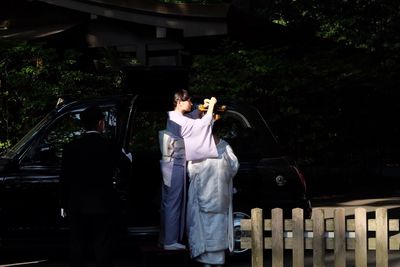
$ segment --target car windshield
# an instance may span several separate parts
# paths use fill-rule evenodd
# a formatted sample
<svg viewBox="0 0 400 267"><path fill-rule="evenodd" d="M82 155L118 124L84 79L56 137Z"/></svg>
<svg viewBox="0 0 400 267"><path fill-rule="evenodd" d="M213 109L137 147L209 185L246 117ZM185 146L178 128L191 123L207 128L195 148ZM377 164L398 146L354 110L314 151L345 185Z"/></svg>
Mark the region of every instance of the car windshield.
<svg viewBox="0 0 400 267"><path fill-rule="evenodd" d="M8 158L11 159L21 152L24 147L33 136L37 134L38 130L40 130L44 124L48 121L50 116L51 116L49 112L38 124L37 124L22 138L13 146L9 149L4 152L1 156L4 158Z"/></svg>

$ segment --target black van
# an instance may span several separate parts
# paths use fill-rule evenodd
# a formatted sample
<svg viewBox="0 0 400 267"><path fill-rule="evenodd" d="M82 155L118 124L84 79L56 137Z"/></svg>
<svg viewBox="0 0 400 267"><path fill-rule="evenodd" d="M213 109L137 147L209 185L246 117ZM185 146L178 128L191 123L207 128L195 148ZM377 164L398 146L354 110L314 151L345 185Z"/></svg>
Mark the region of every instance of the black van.
<svg viewBox="0 0 400 267"><path fill-rule="evenodd" d="M66 220L60 216L58 187L60 166L63 145L81 134L83 130L80 125L80 113L88 106L95 103L101 107L106 117L106 135L116 140L126 155L126 166L122 166L115 178L115 187L119 194L122 213L122 221L128 236L157 236L158 232L161 177L159 162L161 156L158 141L158 131L164 129L171 100L163 94L147 94L143 92L136 94L130 94L73 101L59 101L55 109L47 115L14 146L0 156L0 235L6 245L6 240L29 236L41 238L50 234L54 236L64 233L67 228ZM224 116L229 126L224 139L230 143L240 162L240 168L234 180L234 194L235 228L238 239L240 235L240 218L247 217L253 207L258 207L266 210L276 207L282 207L288 211L296 207L303 208L306 214L310 214L311 208L306 192L306 186L304 178L295 166L284 157L269 127L256 108L229 99L218 98L218 104L227 106ZM237 252L241 251L238 245ZM193 103L197 101L194 96Z"/></svg>

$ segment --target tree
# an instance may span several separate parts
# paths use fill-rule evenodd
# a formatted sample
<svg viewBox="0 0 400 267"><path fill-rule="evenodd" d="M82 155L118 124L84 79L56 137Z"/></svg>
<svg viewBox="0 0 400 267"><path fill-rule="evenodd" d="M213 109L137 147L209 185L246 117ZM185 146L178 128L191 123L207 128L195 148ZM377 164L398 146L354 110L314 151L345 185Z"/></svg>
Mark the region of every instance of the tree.
<svg viewBox="0 0 400 267"><path fill-rule="evenodd" d="M385 65L379 64L379 60L370 51L333 44L327 45L316 44L305 47L294 44L282 46L273 46L267 45L257 48L249 48L237 42L226 41L215 53L196 56L193 65L192 90L207 94L229 95L240 98L257 106L273 126L287 153L304 162L312 163L331 162L336 164L340 161L344 164L350 160L366 161L365 156L375 156L395 143L400 127L385 122L385 118L393 121L400 110L395 102L400 93L398 89L400 81L395 74L399 66L395 64L389 71Z"/></svg>
<svg viewBox="0 0 400 267"><path fill-rule="evenodd" d="M9 42L1 41L0 46L0 53L2 57L0 61L0 115L0 150L14 143L34 125L47 112L54 107L59 97L67 95L72 98L79 98L117 93L121 90L120 72L110 71L100 73L82 68L82 51L69 49L61 50L46 47L42 44L38 44L23 42ZM104 54L102 60L107 64L107 59Z"/></svg>

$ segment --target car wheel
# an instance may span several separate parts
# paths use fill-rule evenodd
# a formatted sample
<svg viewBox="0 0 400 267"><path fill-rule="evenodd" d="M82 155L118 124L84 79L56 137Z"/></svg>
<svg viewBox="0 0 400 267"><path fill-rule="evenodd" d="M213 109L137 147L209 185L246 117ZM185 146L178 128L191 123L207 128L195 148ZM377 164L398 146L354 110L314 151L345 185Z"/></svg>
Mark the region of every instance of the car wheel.
<svg viewBox="0 0 400 267"><path fill-rule="evenodd" d="M234 248L233 253L237 254L246 252L246 251L250 249L245 248L241 248L240 244L240 240L243 235L244 237L244 234L242 230L241 229L241 224L240 220L243 219L250 219L250 215L247 214L242 212L233 212L233 219L234 229L233 227L234 233Z"/></svg>

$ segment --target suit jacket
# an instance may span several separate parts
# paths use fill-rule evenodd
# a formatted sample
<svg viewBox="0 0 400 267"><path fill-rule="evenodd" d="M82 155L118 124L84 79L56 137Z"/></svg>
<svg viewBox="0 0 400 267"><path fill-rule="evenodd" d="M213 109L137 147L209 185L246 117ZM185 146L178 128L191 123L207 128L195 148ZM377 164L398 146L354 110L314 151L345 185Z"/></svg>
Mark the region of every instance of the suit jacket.
<svg viewBox="0 0 400 267"><path fill-rule="evenodd" d="M112 213L116 204L116 196L113 185L113 175L115 170L118 155L116 147L111 142L104 138L98 133L84 133L81 137L71 142L64 147L61 168L60 184L61 186L61 205L70 213L77 212L87 214Z"/></svg>

